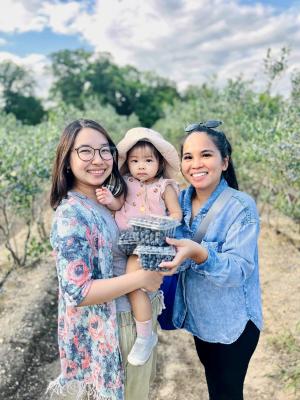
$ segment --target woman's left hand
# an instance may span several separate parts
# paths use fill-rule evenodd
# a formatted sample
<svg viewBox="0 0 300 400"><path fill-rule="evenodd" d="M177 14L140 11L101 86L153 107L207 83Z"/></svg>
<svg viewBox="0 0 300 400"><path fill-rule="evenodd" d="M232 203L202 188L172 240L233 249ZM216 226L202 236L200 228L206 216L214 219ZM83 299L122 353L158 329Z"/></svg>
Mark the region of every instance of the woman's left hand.
<svg viewBox="0 0 300 400"><path fill-rule="evenodd" d="M166 275L173 275L177 270L180 265L187 259L193 259L195 262L200 263L204 262L207 258L208 254L207 255L207 250L203 248L200 244L192 240L188 239L179 239L181 240L176 239L166 238L166 242L171 245L175 246L177 253L172 261L164 261L158 266L161 268L166 268L170 270L166 272L161 271L161 274Z"/></svg>

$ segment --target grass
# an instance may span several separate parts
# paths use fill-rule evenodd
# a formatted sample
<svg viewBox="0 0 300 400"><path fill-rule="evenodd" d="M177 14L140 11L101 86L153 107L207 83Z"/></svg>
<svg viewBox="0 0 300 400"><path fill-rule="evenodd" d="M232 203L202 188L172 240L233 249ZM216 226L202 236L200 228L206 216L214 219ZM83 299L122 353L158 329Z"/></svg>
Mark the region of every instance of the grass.
<svg viewBox="0 0 300 400"><path fill-rule="evenodd" d="M279 368L278 377L282 380L286 387L286 388L291 389L296 393L300 391L300 321L296 324L295 333L289 330L282 333L270 339L270 343L274 350L280 354L281 358L281 364Z"/></svg>

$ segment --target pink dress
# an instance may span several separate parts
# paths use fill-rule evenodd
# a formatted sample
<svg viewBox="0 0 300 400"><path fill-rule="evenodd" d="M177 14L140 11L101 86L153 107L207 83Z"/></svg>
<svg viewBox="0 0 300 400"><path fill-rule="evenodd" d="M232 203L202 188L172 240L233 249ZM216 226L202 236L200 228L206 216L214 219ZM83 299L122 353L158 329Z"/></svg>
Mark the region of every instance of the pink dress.
<svg viewBox="0 0 300 400"><path fill-rule="evenodd" d="M121 209L115 213L115 220L120 230L124 230L129 228L128 222L130 218L135 217L152 214L162 216L167 215L167 211L163 196L165 190L168 185L172 186L179 195L179 186L175 180L171 179L166 179L162 177L155 181L150 183L141 182L130 175L125 175L124 178L128 187L128 193L126 197L125 202Z"/></svg>

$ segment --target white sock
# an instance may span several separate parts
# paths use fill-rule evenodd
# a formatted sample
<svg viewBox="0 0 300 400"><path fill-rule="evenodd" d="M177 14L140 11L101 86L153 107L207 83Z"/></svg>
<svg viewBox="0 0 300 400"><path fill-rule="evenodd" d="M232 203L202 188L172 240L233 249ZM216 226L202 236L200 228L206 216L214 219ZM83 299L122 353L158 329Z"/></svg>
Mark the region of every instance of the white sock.
<svg viewBox="0 0 300 400"><path fill-rule="evenodd" d="M144 338L148 338L152 333L152 319L145 321L142 322L135 319L137 335L137 337Z"/></svg>

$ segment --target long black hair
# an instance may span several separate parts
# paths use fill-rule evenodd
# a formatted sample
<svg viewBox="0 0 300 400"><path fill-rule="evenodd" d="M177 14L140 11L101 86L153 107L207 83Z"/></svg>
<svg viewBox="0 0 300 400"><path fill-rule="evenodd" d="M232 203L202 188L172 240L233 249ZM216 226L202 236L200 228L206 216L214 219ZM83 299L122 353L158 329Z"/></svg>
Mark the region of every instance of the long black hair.
<svg viewBox="0 0 300 400"><path fill-rule="evenodd" d="M109 145L114 149L113 154L113 165L112 172L103 184L110 189L113 195L117 197L124 193L125 196L127 192L127 186L118 169L118 152L114 143L104 128L95 121L86 119L79 119L72 122L66 126L62 134L57 148L55 160L53 165L52 178L52 183L50 195L50 205L54 210L66 196L68 191L72 189L74 182L74 177L72 172L69 167L70 154L77 136L83 128L91 128L103 134L108 141Z"/></svg>
<svg viewBox="0 0 300 400"><path fill-rule="evenodd" d="M228 186L238 190L238 183L233 163L231 155L232 153L232 147L225 134L221 131L206 127L204 123L202 126L198 126L193 130L189 131L187 135L183 139L180 150L181 158L182 160L183 152L183 147L185 142L189 135L195 132L200 132L198 133L204 132L210 137L215 145L218 149L223 159L228 158L228 167L226 171L222 171L222 177L228 182Z"/></svg>

